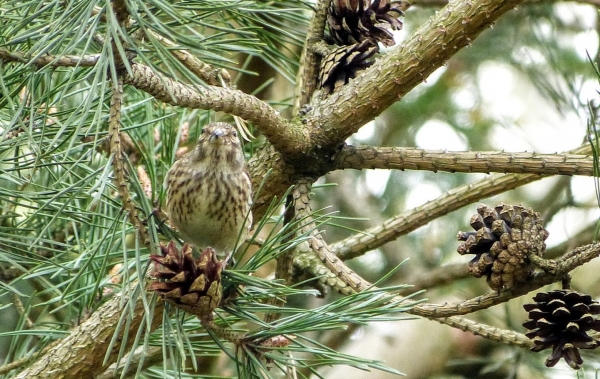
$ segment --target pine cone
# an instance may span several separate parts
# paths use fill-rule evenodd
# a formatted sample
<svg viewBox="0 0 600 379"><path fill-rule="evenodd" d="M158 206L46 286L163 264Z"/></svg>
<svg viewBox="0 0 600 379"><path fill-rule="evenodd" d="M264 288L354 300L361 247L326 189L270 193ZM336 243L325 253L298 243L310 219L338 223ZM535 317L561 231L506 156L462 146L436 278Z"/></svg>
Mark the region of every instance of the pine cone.
<svg viewBox="0 0 600 379"><path fill-rule="evenodd" d="M376 0L373 1L369 0L332 0L328 14L328 22L331 36L337 45L351 45L372 38L382 43L386 46L391 46L395 44L392 33L388 29L400 30L402 27L402 23L398 18L404 15L401 9L403 6L400 1Z"/></svg>
<svg viewBox="0 0 600 379"><path fill-rule="evenodd" d="M552 354L546 361L545 365L552 368L562 357L572 369L578 369L583 362L578 349L594 349L600 346L600 341L594 339L586 333L591 330L600 331L600 320L593 317L600 314L600 304L592 300L591 296L568 290L555 290L550 292L538 293L533 299L536 303L523 305L524 309L528 312L530 320L524 323L524 327L531 331L525 335L534 341L534 346L531 350L537 352L552 347Z"/></svg>
<svg viewBox="0 0 600 379"><path fill-rule="evenodd" d="M213 310L217 308L222 298L221 273L225 262L218 261L215 251L211 248L204 249L197 261L192 256L192 246L184 243L180 253L176 247L174 242L170 241L167 247L161 244L161 255L151 255L150 259L154 262L154 270L150 275L155 279L164 279L165 281L151 283L149 289L158 292L164 300L185 311L193 314L203 319L211 319Z"/></svg>
<svg viewBox="0 0 600 379"><path fill-rule="evenodd" d="M484 205L478 206L476 215L471 218L470 224L477 232L459 232L457 238L462 241L457 250L461 255L468 254L475 254L474 258L468 264L469 272L476 277L485 276L488 284L493 290L508 289L519 283L525 282L530 276L534 268L528 258L531 253L541 257L545 250L545 241L549 234L543 227L543 221L540 214L518 205L505 205L501 204L492 209Z"/></svg>
<svg viewBox="0 0 600 379"><path fill-rule="evenodd" d="M357 72L370 66L373 62L368 59L380 50L375 40L367 39L360 43L349 46L341 46L334 50L322 61L319 74L319 84L322 89L325 96L335 91L357 76Z"/></svg>

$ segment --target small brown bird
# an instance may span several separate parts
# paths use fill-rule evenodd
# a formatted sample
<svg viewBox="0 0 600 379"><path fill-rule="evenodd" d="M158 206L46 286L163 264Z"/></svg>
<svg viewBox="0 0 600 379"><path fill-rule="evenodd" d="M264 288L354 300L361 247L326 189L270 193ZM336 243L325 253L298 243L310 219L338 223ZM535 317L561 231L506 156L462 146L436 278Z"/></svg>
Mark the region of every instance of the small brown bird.
<svg viewBox="0 0 600 379"><path fill-rule="evenodd" d="M202 130L195 149L176 161L167 174L166 181L167 192L166 209L172 226L176 227L185 241L194 245L201 250L209 246L213 248L221 255L230 254L236 247L238 236L242 242L252 225L252 216L250 212L252 193L251 182L245 163L244 154L235 129L232 125L221 122L207 124Z"/></svg>

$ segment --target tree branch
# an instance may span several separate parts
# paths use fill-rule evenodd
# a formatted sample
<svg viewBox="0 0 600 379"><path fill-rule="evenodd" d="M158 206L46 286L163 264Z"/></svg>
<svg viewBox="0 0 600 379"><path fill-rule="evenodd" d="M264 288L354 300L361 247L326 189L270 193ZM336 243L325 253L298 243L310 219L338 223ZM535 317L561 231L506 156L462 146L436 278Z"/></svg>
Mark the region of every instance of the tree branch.
<svg viewBox="0 0 600 379"><path fill-rule="evenodd" d="M331 248L340 259L345 260L354 258L393 240L418 228L441 216L484 198L493 196L542 178L541 176L532 174L504 174L482 179L472 183L456 188L425 204L388 219L380 225L369 229L360 234L354 235L332 244Z"/></svg>
<svg viewBox="0 0 600 379"><path fill-rule="evenodd" d="M372 286L344 264L340 259L335 256L319 233L312 217L312 210L310 204L310 194L312 183L310 179L305 178L299 180L292 191L295 213L295 217L300 226L300 233L312 236L308 241L308 246L300 247L295 254L294 261L301 270L312 269L313 265L309 261L310 267L304 267L298 257L307 253L317 257L334 276L328 277L334 281L327 281L326 284L333 287L341 293L361 292ZM328 276L323 277L323 272L318 273L312 272L314 277L320 277L320 281Z"/></svg>
<svg viewBox="0 0 600 379"><path fill-rule="evenodd" d="M541 272L537 273L527 282L508 290L504 290L493 292L461 302L441 305L424 303L415 305L409 312L416 315L431 319L467 314L505 302L509 300L536 290L546 285L554 283L563 279L565 275L574 269L592 260L600 255L600 243L596 243L580 247L566 254L562 257L556 260L556 271L552 273L548 272Z"/></svg>
<svg viewBox="0 0 600 379"><path fill-rule="evenodd" d="M20 379L79 378L91 378L101 372L118 358L119 350L127 351L131 348L140 327L145 328L146 317L152 317L148 333L156 329L162 321L162 317L154 317L148 313L140 297L133 306L129 303L129 295L120 294L112 298L91 315L90 318L76 328L66 337L51 347L46 354L36 360L34 364L20 373L16 378ZM130 322L125 326L122 319L122 313L132 308ZM161 315L164 308L162 302L157 302L153 315ZM113 336L118 330L119 335L112 346ZM109 347L112 348L105 362L105 357Z"/></svg>
<svg viewBox="0 0 600 379"><path fill-rule="evenodd" d="M436 321L475 335L480 336L493 341L525 348L530 348L534 346L533 341L521 333L518 333L511 330L506 330L490 326L457 316L450 317L434 319Z"/></svg>
<svg viewBox="0 0 600 379"><path fill-rule="evenodd" d="M594 160L592 156L586 155L562 154L538 154L534 152L511 153L503 152L453 152L438 150L427 150L415 148L358 146L345 146L335 158L334 163L336 169L376 169L419 170L474 173L488 173L492 172L513 173L532 173L542 175L575 175L594 176Z"/></svg>
<svg viewBox="0 0 600 379"><path fill-rule="evenodd" d="M413 307L407 313L434 320L501 342L506 338L510 339L515 337L516 344L520 344L518 336L507 337L503 332L493 332L486 328L482 329L474 322L464 323L464 319L452 317L463 315L494 306L561 280L572 270L586 263L600 255L600 242L580 247L564 255L559 259L555 261L556 265L553 272L538 272L527 282L510 289L493 292L457 303L445 304L414 303ZM302 270L307 270L324 284L331 285L335 289L344 294L366 290L375 287L355 273L329 252L325 243L320 239L313 239L318 244L312 244L312 251L303 252L295 257L295 263ZM313 257L309 257L311 252ZM439 319L450 318L443 320Z"/></svg>
<svg viewBox="0 0 600 379"><path fill-rule="evenodd" d="M300 61L300 66L296 82L296 88L294 110L296 114L300 106L307 104L316 88L318 72L320 64L321 56L315 53L311 47L315 44L320 43L323 39L325 27L329 6L331 0L318 0L315 6L315 11L308 30Z"/></svg>
<svg viewBox="0 0 600 379"><path fill-rule="evenodd" d="M95 66L100 58L100 54L76 56L70 55L59 56L45 55L40 56L32 60L24 54L19 52L12 52L4 49L0 49L0 60L7 62L16 62L34 65L39 67L43 67L48 65L54 67L74 67L78 66L83 67L88 67Z"/></svg>
<svg viewBox="0 0 600 379"><path fill-rule="evenodd" d="M290 141L308 141L305 129L298 127L284 119L280 114L266 103L253 96L235 89L210 86L195 88L175 81L159 73L153 71L150 67L140 64L133 64L131 72L124 78L124 82L148 93L158 100L173 105L195 109L209 109L220 111L239 116L254 123L274 147L283 154L295 151L302 142L292 144Z"/></svg>
<svg viewBox="0 0 600 379"><path fill-rule="evenodd" d="M322 101L313 102L314 111L307 115L306 122L314 128L313 141L317 146L336 148L348 137L354 133L362 126L400 99L425 79L463 47L469 45L484 30L489 27L502 15L522 2L522 0L474 0L472 1L454 1L450 3L412 34L408 36L403 44L392 50L349 84Z"/></svg>
<svg viewBox="0 0 600 379"><path fill-rule="evenodd" d="M359 235L352 236L331 245L331 249L343 260L351 259L393 240L418 228L443 215L484 198L489 197L543 178L543 176L534 174L502 174L479 180L475 182L457 188L423 205L391 218L380 225L369 229ZM571 151L566 155L585 156L591 153L591 148L588 144Z"/></svg>
<svg viewBox="0 0 600 379"><path fill-rule="evenodd" d="M147 228L139 217L138 211L132 199L127 185L128 181L128 176L124 165L123 152L121 148L120 130L122 102L123 98L123 85L120 77L116 83L113 83L109 119L110 151L112 156L112 160L116 187L120 196L123 208L126 212L129 220L135 228L143 244L152 252L153 242L148 232Z"/></svg>

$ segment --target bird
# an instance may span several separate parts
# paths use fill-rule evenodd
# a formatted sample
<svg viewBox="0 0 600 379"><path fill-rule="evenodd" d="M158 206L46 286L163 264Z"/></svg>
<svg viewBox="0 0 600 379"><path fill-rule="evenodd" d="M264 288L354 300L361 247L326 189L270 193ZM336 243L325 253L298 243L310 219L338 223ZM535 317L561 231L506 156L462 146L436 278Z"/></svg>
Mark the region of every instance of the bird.
<svg viewBox="0 0 600 379"><path fill-rule="evenodd" d="M194 149L175 162L167 173L165 181L166 185L166 212L171 225L177 229L183 240L201 249L211 247L221 256L230 256L237 247L238 241L244 240L252 225L252 186L243 151L235 127L224 122L214 122L203 127Z"/></svg>

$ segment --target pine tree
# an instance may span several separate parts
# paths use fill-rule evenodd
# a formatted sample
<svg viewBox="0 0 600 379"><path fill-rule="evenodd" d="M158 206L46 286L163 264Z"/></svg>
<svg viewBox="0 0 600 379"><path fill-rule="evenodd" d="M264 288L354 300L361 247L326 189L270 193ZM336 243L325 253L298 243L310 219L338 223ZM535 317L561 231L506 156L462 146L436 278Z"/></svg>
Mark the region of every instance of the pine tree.
<svg viewBox="0 0 600 379"><path fill-rule="evenodd" d="M504 0L411 1L371 0L265 1L225 0L170 2L135 0L47 2L4 0L0 3L0 298L3 325L0 331L0 376L22 378L347 377L346 367L357 377L407 373L411 377L470 375L545 377L561 358L575 370L598 364L598 289L594 266L600 247L595 241L598 196L583 199L578 191L595 185L581 178L597 176L597 124L598 46L589 46L587 55L578 50L583 35L598 35L589 22L598 22L596 0L568 2ZM253 188L253 226L232 257L216 257L210 250L185 244L163 211L165 200L164 177L175 161L192 148L203 126L215 120L235 124L242 141ZM416 318L443 324L438 350L404 360L399 351L419 351L439 336L420 334L416 342L397 330ZM502 72L524 96L495 103L502 96L485 81ZM555 126L531 127L531 118L536 123L569 123L568 134L577 136L580 146L562 144L557 154L547 141L566 139ZM426 150L422 145L443 133L463 143L462 151ZM556 219L578 228L560 237ZM450 334L456 328L481 337L475 340ZM373 325L390 329L387 340ZM460 349L479 351L471 360ZM471 265L461 254L476 254ZM415 205L433 187L427 202ZM575 209L578 222L566 218ZM573 292L577 301L564 300Z"/></svg>

